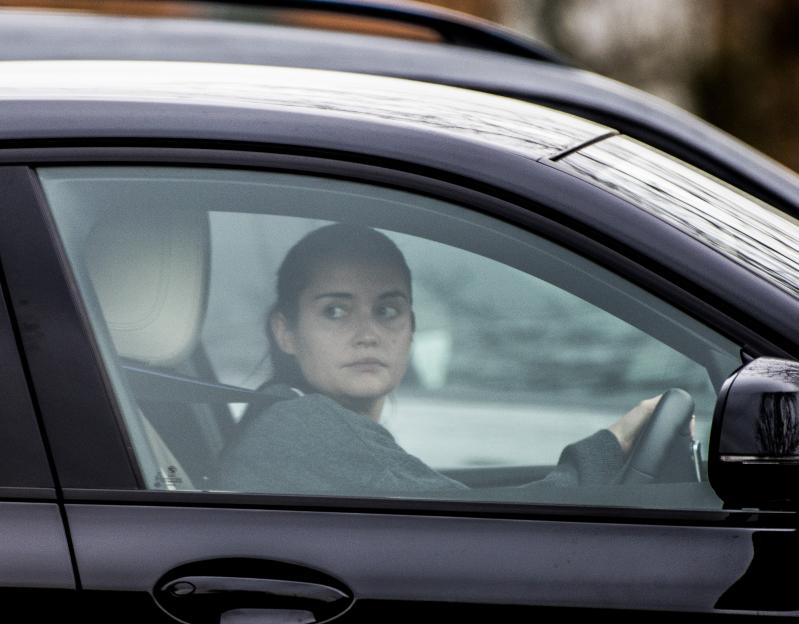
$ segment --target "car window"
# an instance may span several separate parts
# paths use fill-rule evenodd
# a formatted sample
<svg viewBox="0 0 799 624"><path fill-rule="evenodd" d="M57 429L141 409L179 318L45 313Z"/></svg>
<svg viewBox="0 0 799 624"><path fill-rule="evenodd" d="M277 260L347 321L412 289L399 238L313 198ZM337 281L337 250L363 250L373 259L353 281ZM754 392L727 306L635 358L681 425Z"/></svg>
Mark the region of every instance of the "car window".
<svg viewBox="0 0 799 624"><path fill-rule="evenodd" d="M380 186L312 176L239 170L139 167L52 167L38 172L147 489L673 507L721 506L707 484L703 461L717 389L739 362L739 346L670 305L599 266L536 235L455 204ZM701 445L691 445L687 419L673 435L649 442L663 447L667 459L649 481L629 479L631 457L612 428L624 415L671 388L679 388L693 399L694 435Z"/></svg>

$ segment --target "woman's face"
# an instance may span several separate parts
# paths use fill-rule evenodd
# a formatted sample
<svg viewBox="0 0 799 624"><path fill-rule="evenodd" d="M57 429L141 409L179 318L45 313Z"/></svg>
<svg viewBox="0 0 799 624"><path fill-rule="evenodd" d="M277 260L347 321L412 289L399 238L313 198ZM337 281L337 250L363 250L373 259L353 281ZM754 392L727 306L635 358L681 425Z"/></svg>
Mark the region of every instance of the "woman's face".
<svg viewBox="0 0 799 624"><path fill-rule="evenodd" d="M377 265L354 261L339 261L318 269L309 284L300 294L296 323L291 324L279 313L272 320L272 329L280 349L295 356L307 383L320 393L330 396L346 406L377 418L385 396L399 384L406 370L413 331L413 318L408 284L402 270L389 265Z"/></svg>

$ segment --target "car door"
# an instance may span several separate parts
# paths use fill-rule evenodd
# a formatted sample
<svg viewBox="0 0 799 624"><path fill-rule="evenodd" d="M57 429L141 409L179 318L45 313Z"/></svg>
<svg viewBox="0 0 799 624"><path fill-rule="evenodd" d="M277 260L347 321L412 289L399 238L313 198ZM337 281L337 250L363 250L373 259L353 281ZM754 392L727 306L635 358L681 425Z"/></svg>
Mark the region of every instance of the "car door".
<svg viewBox="0 0 799 624"><path fill-rule="evenodd" d="M771 594L753 603L736 582L748 575L764 533L770 554L793 543L795 514L725 510L702 473L704 463L676 433L674 470L650 484L583 481L564 488L534 485L554 469L564 446L602 430L637 402L674 387L686 387L696 403L696 437L707 442L717 389L741 362L741 347L761 344L719 309L690 297L638 257L626 257L613 242L547 218L548 203L522 205L430 177L348 162L252 154L246 167L212 151L201 158L172 151L154 159L117 151L113 158L52 164L7 167L1 172L14 206L3 215L17 227L0 234L13 307L58 472L86 617L112 609L168 621L320 621L341 615L341 621L367 621L376 617L484 614L562 616L565 610L603 608L624 619L641 613L708 615L796 609ZM437 471L467 485L456 492L421 493L214 486L216 463L249 410L265 409L259 387L269 376L264 326L277 266L290 247L306 233L333 221L380 229L402 249L415 275L417 326L410 368L382 423L406 449ZM574 178L561 177L557 191L581 208L635 210Z"/></svg>

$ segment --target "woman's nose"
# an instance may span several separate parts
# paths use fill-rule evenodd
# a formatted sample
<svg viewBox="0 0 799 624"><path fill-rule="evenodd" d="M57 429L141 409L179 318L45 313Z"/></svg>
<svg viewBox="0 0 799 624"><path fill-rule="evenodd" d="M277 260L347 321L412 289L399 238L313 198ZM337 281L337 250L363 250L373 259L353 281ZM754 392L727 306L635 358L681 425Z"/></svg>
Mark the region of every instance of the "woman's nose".
<svg viewBox="0 0 799 624"><path fill-rule="evenodd" d="M376 321L371 314L361 314L357 316L354 337L355 344L359 346L371 346L379 343L379 332Z"/></svg>

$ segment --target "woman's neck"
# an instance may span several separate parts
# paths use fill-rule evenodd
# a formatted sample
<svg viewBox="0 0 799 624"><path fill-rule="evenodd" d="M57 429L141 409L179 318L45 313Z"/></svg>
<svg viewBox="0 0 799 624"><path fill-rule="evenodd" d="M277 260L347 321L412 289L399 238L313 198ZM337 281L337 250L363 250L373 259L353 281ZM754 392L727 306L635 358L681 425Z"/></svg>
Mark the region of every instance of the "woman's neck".
<svg viewBox="0 0 799 624"><path fill-rule="evenodd" d="M385 396L377 399L371 398L366 398L362 399L350 397L342 398L340 397L335 400L345 407L355 412L368 417L375 422L379 422L385 400Z"/></svg>

